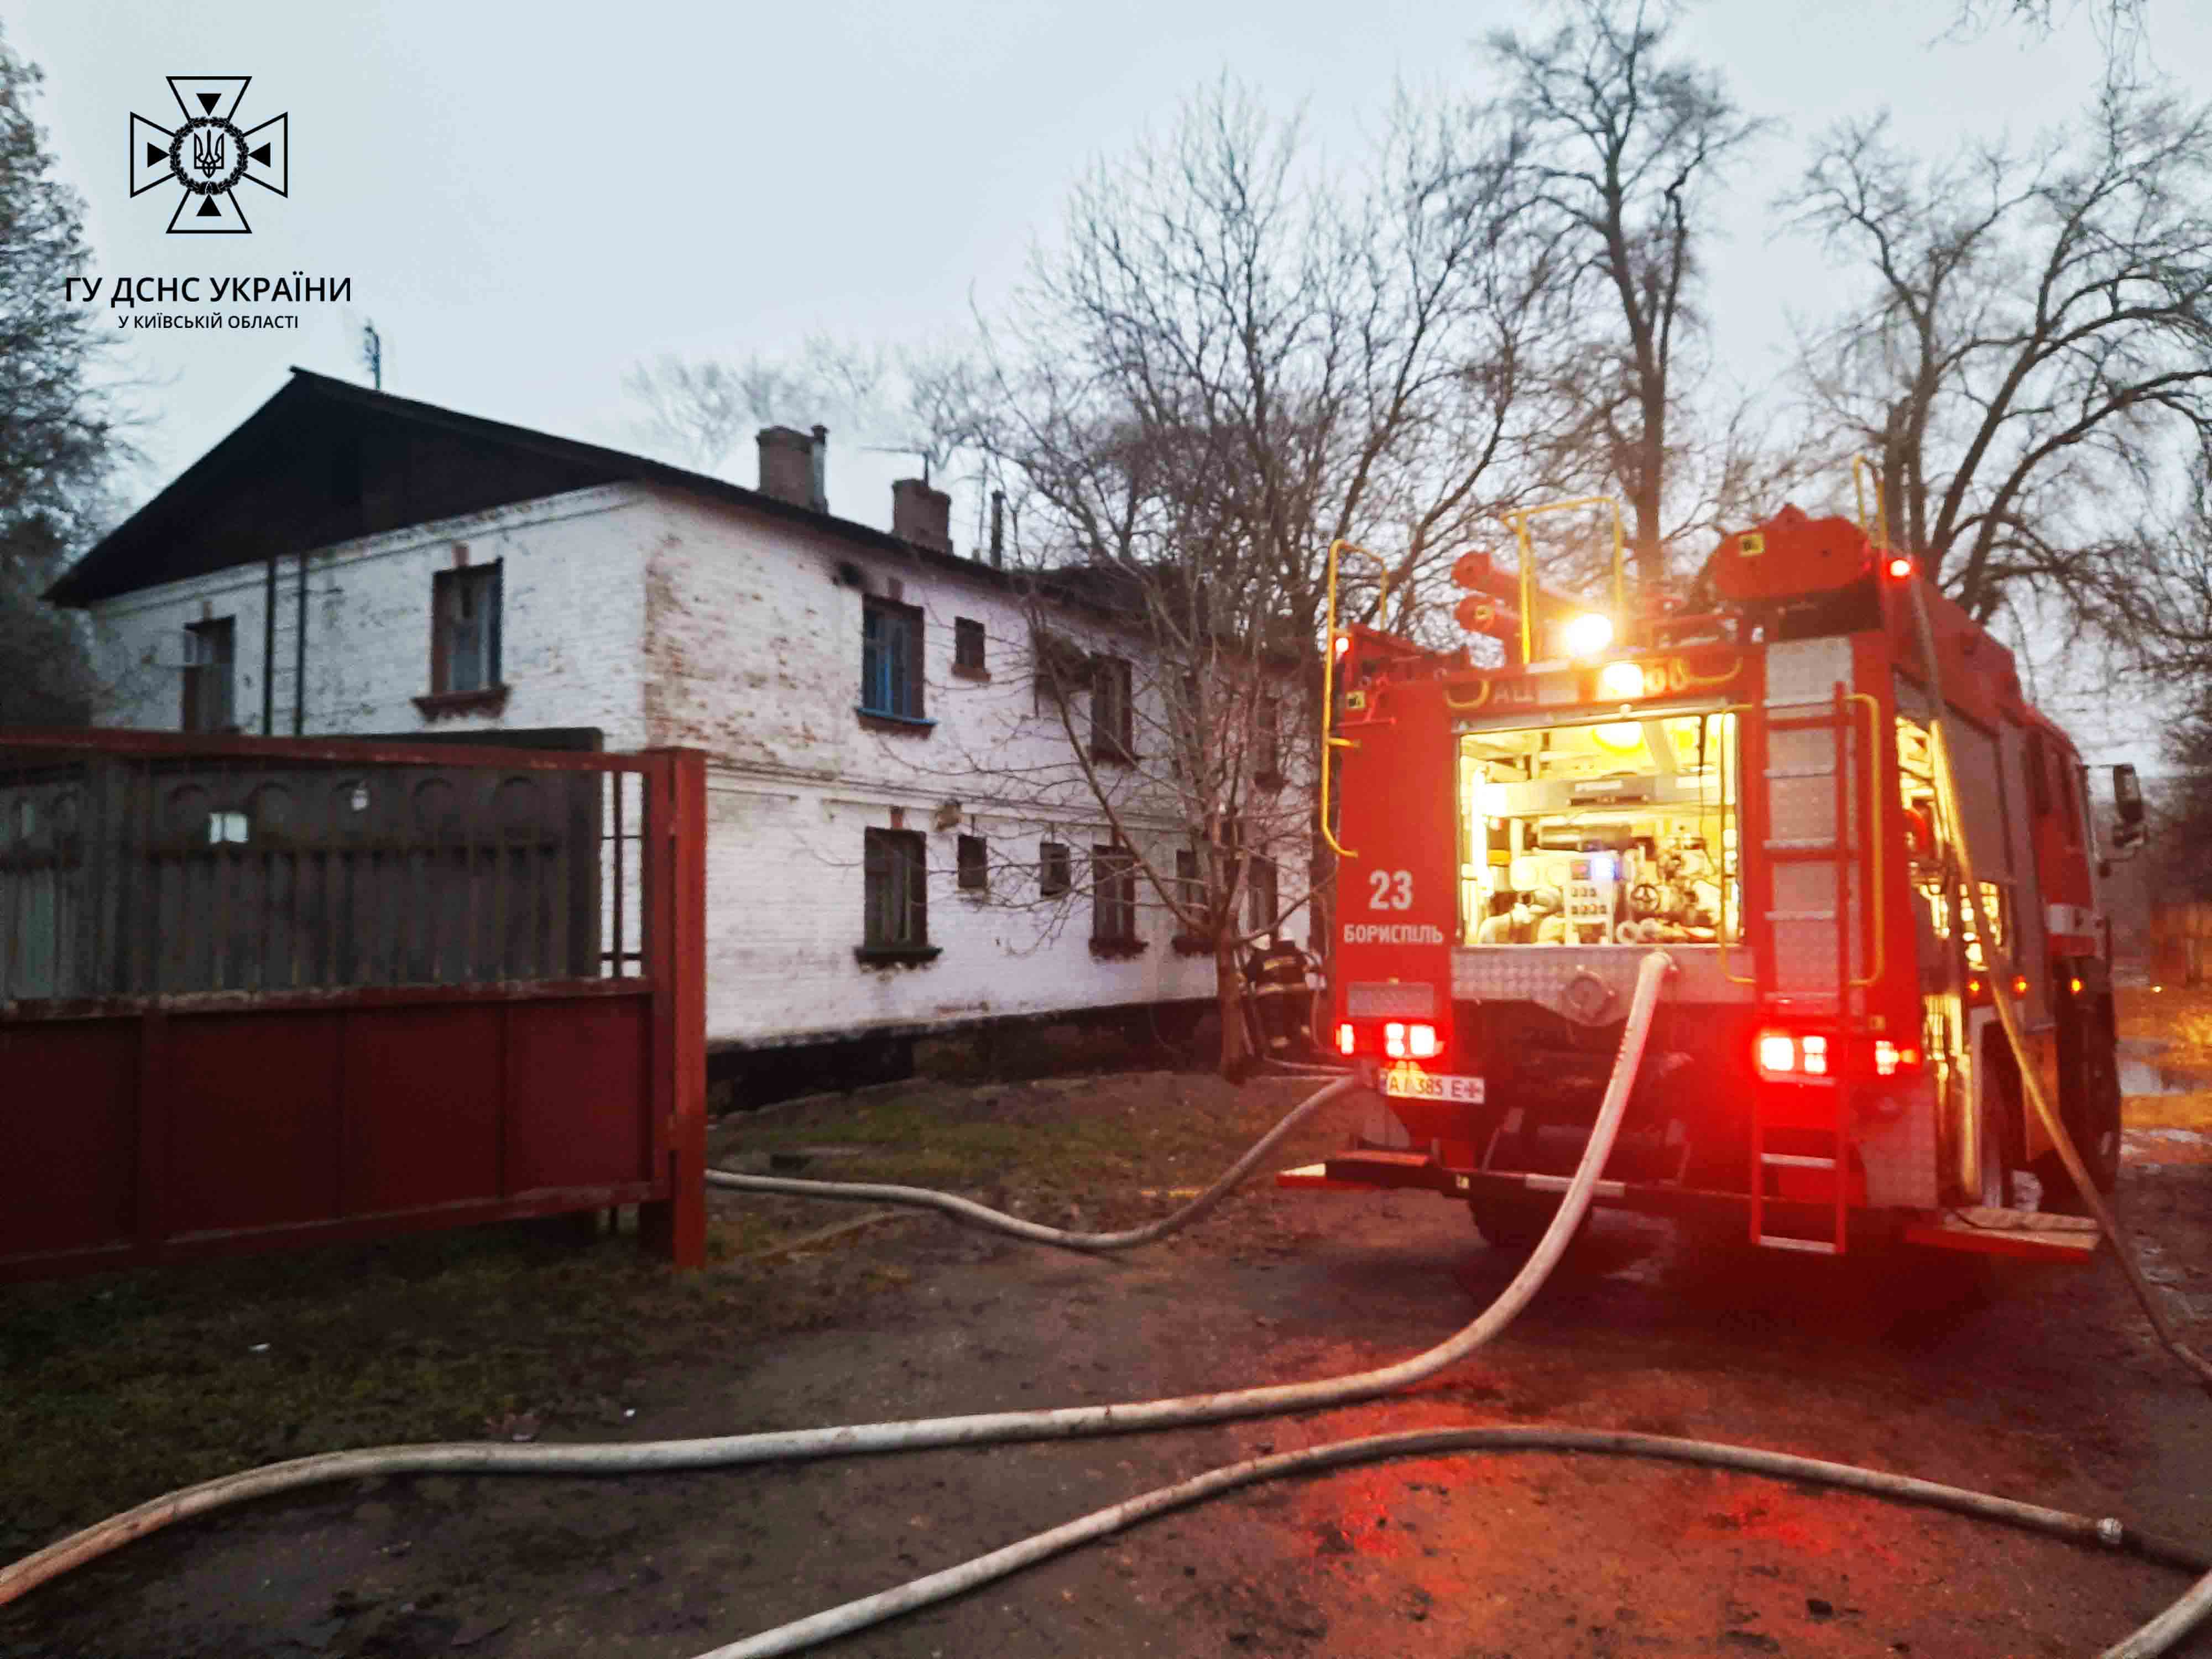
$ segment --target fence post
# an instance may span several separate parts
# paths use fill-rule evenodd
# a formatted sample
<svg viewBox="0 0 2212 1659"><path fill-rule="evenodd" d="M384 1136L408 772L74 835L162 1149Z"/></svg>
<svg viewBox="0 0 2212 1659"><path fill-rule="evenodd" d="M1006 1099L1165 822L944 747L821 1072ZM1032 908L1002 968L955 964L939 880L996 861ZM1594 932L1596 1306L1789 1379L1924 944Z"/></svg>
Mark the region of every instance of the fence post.
<svg viewBox="0 0 2212 1659"><path fill-rule="evenodd" d="M652 773L647 859L653 866L647 920L653 975L654 1145L664 1148L667 1199L640 1206L640 1235L644 1246L679 1267L699 1267L706 1261L704 1181L706 1127L705 1007L706 882L705 755L699 750L670 748L646 751L658 763Z"/></svg>

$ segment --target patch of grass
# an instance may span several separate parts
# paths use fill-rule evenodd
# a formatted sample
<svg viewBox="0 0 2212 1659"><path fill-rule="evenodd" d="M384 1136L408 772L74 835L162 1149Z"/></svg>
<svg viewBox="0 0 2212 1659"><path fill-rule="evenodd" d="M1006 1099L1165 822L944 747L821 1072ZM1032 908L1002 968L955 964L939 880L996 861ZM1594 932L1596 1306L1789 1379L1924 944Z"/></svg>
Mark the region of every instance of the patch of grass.
<svg viewBox="0 0 2212 1659"><path fill-rule="evenodd" d="M818 1322L830 1311L819 1295L763 1296L758 1275L745 1267L678 1276L654 1263L628 1237L580 1244L507 1226L261 1258L139 1271L0 1290L0 1549L4 1558L169 1488L255 1464L330 1449L392 1442L481 1437L507 1413L530 1413L586 1437L620 1424L641 1378L732 1329L752 1335ZM768 1217L716 1213L709 1231L709 1259L727 1263L768 1243L777 1229Z"/></svg>
<svg viewBox="0 0 2212 1659"><path fill-rule="evenodd" d="M2197 1074L2204 1079L2205 1086L2191 1093L2129 1097L2124 1103L2123 1121L2129 1127L2169 1127L2212 1130L2212 986L2124 986L2115 994L2120 1034L2162 1044L2152 1062L2166 1069Z"/></svg>
<svg viewBox="0 0 2212 1659"><path fill-rule="evenodd" d="M507 1413L535 1414L559 1437L597 1437L649 1386L657 1397L694 1395L708 1370L726 1382L731 1358L781 1333L848 1317L855 1297L894 1291L909 1277L862 1236L801 1259L749 1257L824 1224L823 1206L795 1199L740 1200L710 1197L708 1273L671 1274L623 1237L584 1243L523 1226L502 1226L0 1289L0 1559L176 1486L276 1459L381 1443L483 1437ZM1139 1193L1209 1182L1313 1085L1276 1084L1234 1091L1213 1078L1152 1074L1062 1085L912 1087L811 1104L798 1122L764 1119L717 1127L715 1143L751 1152L828 1146L860 1148L862 1156L817 1161L807 1176L904 1182L959 1191L1055 1220L1079 1207L1087 1226L1114 1227L1161 1212L1172 1200ZM1305 1161L1342 1139L1341 1122L1310 1127L1281 1153L1283 1164ZM1263 1203L1264 1177L1236 1202Z"/></svg>
<svg viewBox="0 0 2212 1659"><path fill-rule="evenodd" d="M2130 1096L2123 1102L2123 1124L2130 1127L2179 1127L2212 1132L2212 1090L2184 1095Z"/></svg>
<svg viewBox="0 0 2212 1659"><path fill-rule="evenodd" d="M2166 1045L2159 1056L2160 1063L2181 1069L2212 1072L2212 986L2160 985L2156 989L2146 985L2119 988L2116 993L2116 1008L2121 1036L2151 1039Z"/></svg>

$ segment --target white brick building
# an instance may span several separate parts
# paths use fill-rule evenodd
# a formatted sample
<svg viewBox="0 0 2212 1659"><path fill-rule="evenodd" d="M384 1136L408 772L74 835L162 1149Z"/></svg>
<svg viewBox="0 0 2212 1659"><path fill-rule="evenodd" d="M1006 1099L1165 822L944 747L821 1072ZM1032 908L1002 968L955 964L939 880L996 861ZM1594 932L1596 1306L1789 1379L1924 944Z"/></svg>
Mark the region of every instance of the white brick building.
<svg viewBox="0 0 2212 1659"><path fill-rule="evenodd" d="M1172 948L1170 915L1133 881L1133 914L1094 899L1092 849L1111 840L1094 804L1033 784L1069 740L1034 693L1028 620L1002 572L951 552L941 495L902 483L890 535L822 511L818 438L763 433L762 491L297 372L283 391L73 568L51 597L92 611L112 695L102 725L323 735L595 727L612 749L687 744L709 751L708 1037L747 1047L927 1032L1012 1015L1211 999L1212 962ZM1173 868L1177 827L1136 812L1127 822L1164 868ZM1069 616L1065 630L1092 652L1122 650L1100 618Z"/></svg>

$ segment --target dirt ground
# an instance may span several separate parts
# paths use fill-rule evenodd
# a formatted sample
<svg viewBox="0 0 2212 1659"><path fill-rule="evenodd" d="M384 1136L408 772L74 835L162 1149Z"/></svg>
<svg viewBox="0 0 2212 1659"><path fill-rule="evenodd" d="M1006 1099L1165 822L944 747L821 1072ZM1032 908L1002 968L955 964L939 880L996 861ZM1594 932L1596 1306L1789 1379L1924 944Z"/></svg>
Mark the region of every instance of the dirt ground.
<svg viewBox="0 0 2212 1659"><path fill-rule="evenodd" d="M174 1528L0 1611L3 1659L169 1659L169 1656L537 1656L678 1659L957 1560L1158 1484L1254 1453L1413 1426L1547 1421L1724 1439L1905 1472L2212 1541L2212 1406L2154 1346L2112 1266L2007 1268L1994 1284L1912 1261L1784 1257L1602 1215L1523 1317L1492 1346L1410 1394L1349 1410L1176 1433L630 1480L427 1480L359 1484ZM1261 1183L1178 1239L1119 1259L1072 1258L907 1216L803 1246L808 1234L857 1218L852 1206L715 1195L718 1267L671 1288L623 1241L432 1240L279 1266L0 1291L12 1403L0 1401L0 1553L241 1458L444 1432L631 1440L1156 1396L1349 1372L1430 1346L1492 1297L1516 1264L1484 1248L1461 1208L1437 1198L1280 1191ZM824 1650L854 1656L2075 1656L2098 1652L2180 1593L2184 1575L1942 1514L1680 1467L1528 1453L1382 1465L1233 1495ZM717 1132L717 1158L731 1166L920 1178L1091 1226L1155 1212L1205 1179L1305 1086L1152 1074L1008 1086L912 1085L767 1112ZM2212 1141L2167 1133L2136 1102L2122 1199L2199 1344L2212 1340ZM1340 1141L1356 1108L1348 1103L1282 1161ZM249 1431L257 1379L288 1425Z"/></svg>

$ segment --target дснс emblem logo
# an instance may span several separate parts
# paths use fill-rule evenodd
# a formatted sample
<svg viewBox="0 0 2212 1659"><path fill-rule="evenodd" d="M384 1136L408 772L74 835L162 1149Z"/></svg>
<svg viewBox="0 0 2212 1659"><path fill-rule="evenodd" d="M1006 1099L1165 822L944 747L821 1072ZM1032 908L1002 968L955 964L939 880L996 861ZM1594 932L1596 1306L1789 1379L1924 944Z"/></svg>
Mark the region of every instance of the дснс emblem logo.
<svg viewBox="0 0 2212 1659"><path fill-rule="evenodd" d="M173 130L132 112L130 133L132 197L168 181L182 186L183 194L167 228L170 234L250 234L251 228L236 198L235 187L251 182L283 197L288 193L288 114L280 113L250 128L241 128L237 118L251 76L168 76L168 84L185 119Z"/></svg>

